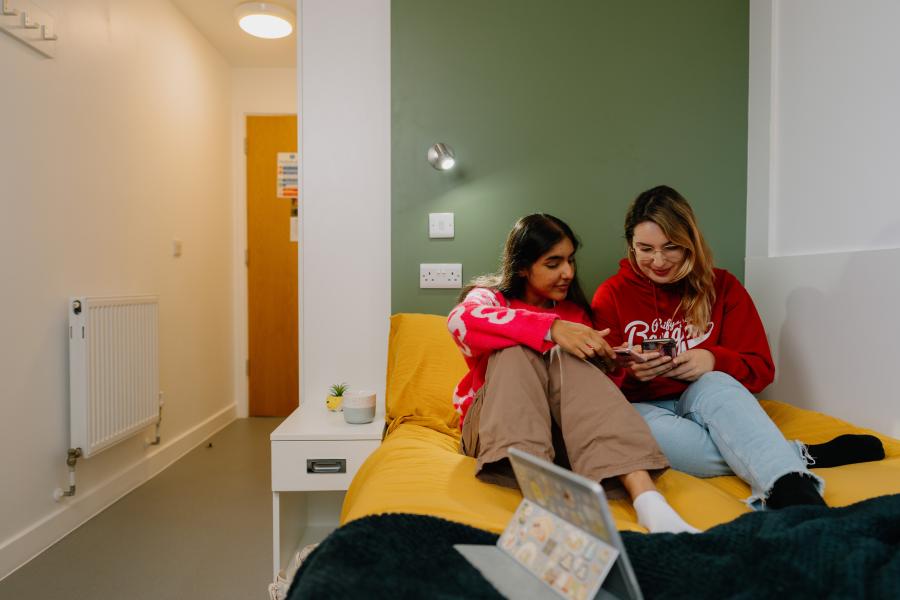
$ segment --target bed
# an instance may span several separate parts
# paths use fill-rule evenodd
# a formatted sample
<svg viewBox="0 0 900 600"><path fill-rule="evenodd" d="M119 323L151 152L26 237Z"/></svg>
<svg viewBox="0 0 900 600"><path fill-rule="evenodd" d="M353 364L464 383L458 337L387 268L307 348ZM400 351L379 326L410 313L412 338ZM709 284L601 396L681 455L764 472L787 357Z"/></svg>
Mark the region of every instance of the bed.
<svg viewBox="0 0 900 600"><path fill-rule="evenodd" d="M397 559L402 566L424 565L415 577L405 570L388 589L393 597L412 581L412 591L435 581L426 561L436 551L454 580L440 583L451 597L464 590L466 596L496 595L477 574L453 556L450 542L490 543L505 526L522 496L516 491L482 483L473 477L474 460L459 454L458 418L450 404L450 392L465 372L465 364L447 332L443 316L400 313L392 317L388 352L385 439L358 471L346 495L339 529L304 562L291 588L291 598L312 597L341 582L362 581L366 597L378 596L372 584L376 577L384 584L390 562ZM880 437L886 450L885 460L814 471L826 481L825 499L830 507L849 507L838 511L808 506L753 514L742 500L750 495L749 487L735 476L700 479L669 469L656 483L671 505L691 524L710 533L694 536L626 535L630 552L651 557L684 544L690 546L678 554L687 566L717 559L733 541L747 535L748 529L786 536L765 554L777 565L796 561L794 543L833 538L838 542L850 534L861 540L871 533L888 556L867 556L866 573L878 575L869 591L887 589L879 586L895 584L900 590L900 555L894 515L900 514L900 442L832 417L779 402L762 400L762 406L788 438L816 444L843 433L871 433ZM610 505L619 530L644 533L629 502L615 499ZM361 556L377 539L387 544L366 561L347 561L343 573L332 570L356 540L359 545L354 553ZM823 577L843 572L817 554ZM692 556L697 543L707 543L703 556ZM773 567L754 559L753 566L771 573ZM636 567L643 586L652 576L641 573L639 558ZM782 576L785 585L798 583L797 577ZM353 595L353 588L342 588L341 595ZM759 553L749 544L750 557ZM877 569L868 563L879 560ZM818 530L809 524L821 522Z"/></svg>

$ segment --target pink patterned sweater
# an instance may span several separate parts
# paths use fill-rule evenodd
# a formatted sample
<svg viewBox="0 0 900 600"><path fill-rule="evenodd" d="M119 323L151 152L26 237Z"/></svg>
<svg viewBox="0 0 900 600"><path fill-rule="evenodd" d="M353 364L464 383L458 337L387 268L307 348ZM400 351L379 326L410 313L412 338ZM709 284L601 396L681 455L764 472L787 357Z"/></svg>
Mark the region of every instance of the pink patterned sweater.
<svg viewBox="0 0 900 600"><path fill-rule="evenodd" d="M569 301L561 301L551 308L543 308L527 304L518 300L507 300L500 292L486 288L474 288L448 315L448 328L470 369L457 386L453 398L453 405L460 414L460 428L464 422L465 416L478 391L484 384L488 361L494 351L517 345L524 345L542 354L554 346L553 342L548 340L548 333L554 321L559 318L592 326L589 316L575 304Z"/></svg>

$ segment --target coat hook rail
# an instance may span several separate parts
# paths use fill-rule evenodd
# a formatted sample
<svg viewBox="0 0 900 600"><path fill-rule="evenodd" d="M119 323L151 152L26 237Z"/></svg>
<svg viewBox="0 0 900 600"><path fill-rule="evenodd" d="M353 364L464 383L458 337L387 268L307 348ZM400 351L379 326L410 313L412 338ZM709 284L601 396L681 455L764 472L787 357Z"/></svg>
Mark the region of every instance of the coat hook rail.
<svg viewBox="0 0 900 600"><path fill-rule="evenodd" d="M30 0L0 0L0 30L14 38L22 42L46 57L54 59L58 37L56 32L55 23L52 15L35 4Z"/></svg>

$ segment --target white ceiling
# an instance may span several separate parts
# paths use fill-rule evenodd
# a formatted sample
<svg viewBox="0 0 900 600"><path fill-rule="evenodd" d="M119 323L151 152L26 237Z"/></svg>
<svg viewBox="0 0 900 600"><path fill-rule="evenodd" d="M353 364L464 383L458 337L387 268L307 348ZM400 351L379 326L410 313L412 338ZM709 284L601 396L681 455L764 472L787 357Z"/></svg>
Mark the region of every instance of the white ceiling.
<svg viewBox="0 0 900 600"><path fill-rule="evenodd" d="M247 34L240 29L233 15L234 8L243 2L241 0L171 0L173 4L183 12L195 26L225 58L233 67L296 67L296 31L286 38L271 40L256 38ZM288 0L276 0L271 4L279 4L296 13L296 3Z"/></svg>

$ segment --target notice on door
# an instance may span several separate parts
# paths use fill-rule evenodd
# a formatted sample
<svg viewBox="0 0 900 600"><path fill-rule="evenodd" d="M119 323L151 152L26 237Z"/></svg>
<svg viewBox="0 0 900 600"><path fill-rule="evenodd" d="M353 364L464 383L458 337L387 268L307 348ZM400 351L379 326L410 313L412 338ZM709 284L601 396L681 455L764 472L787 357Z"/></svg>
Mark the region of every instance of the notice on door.
<svg viewBox="0 0 900 600"><path fill-rule="evenodd" d="M287 152L279 152L277 155L276 197L281 198L298 198L299 182L298 174L299 166L297 153Z"/></svg>

